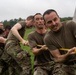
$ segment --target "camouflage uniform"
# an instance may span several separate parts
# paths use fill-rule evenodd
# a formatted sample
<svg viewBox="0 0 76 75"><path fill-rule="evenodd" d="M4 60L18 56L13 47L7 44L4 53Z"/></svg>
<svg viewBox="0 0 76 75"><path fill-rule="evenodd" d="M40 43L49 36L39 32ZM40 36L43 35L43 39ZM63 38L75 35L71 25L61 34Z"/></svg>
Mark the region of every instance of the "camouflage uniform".
<svg viewBox="0 0 76 75"><path fill-rule="evenodd" d="M1 57L4 51L4 48L5 44L4 43L0 43L0 75L8 75L8 64L4 61L1 59ZM3 35L4 31L2 29L2 33L0 28L0 33L1 33L0 36L3 37L5 36Z"/></svg>
<svg viewBox="0 0 76 75"><path fill-rule="evenodd" d="M8 63L8 65L10 65L10 68L11 68L11 72L13 72L13 73L10 73L10 75L13 75L13 73L14 73L14 75L16 74L17 75L18 74L18 75L31 75L31 59L30 59L30 54L28 52L26 52L26 50L23 50L23 49L22 50L18 39L12 34L10 30L9 35L8 34L7 41L6 40L5 50L2 56L2 59ZM22 38L24 36L24 32L25 32L25 22L23 21L22 22L19 22L22 25L22 28L19 30L19 33L21 35ZM14 71L14 72L13 71Z"/></svg>
<svg viewBox="0 0 76 75"><path fill-rule="evenodd" d="M60 63L55 63L53 71L53 75L76 75L76 64L70 64L72 65L68 64Z"/></svg>
<svg viewBox="0 0 76 75"><path fill-rule="evenodd" d="M53 75L53 68L55 63L53 62L55 61L53 61L39 65L37 65L34 69L34 75Z"/></svg>
<svg viewBox="0 0 76 75"><path fill-rule="evenodd" d="M54 62L51 58L51 52L50 54L49 50L45 50L39 54L35 56L34 63L34 75L52 75L53 65L54 67ZM35 31L31 32L28 36L28 39L30 46L31 49L36 47L39 48L41 48L36 45L44 45L44 40L43 42L44 37L47 32L43 34L39 34L37 31Z"/></svg>
<svg viewBox="0 0 76 75"><path fill-rule="evenodd" d="M1 74L4 66L3 65L3 61L1 59L1 55L3 54L4 48L4 44L2 43L0 43L0 74Z"/></svg>
<svg viewBox="0 0 76 75"><path fill-rule="evenodd" d="M76 23L75 23L72 21L64 21L66 22L62 22L62 26L60 30L56 33L54 33L51 31L49 31L46 35L44 39L45 43L49 49L50 51L58 49L61 54L62 55L67 53L67 51L63 50L59 50L60 48L64 48L69 49L75 47L76 47ZM53 72L54 75L76 75L76 54L71 54L73 55L69 55L64 62L60 63L55 63L54 69Z"/></svg>

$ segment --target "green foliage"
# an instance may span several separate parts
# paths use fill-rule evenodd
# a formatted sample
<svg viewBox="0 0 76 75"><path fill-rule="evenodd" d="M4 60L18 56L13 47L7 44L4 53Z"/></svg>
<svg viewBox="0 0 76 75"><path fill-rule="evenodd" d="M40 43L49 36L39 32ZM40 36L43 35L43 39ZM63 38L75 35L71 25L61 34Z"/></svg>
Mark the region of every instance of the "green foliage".
<svg viewBox="0 0 76 75"><path fill-rule="evenodd" d="M72 17L63 17L65 18L60 18L61 22L69 20L72 20Z"/></svg>
<svg viewBox="0 0 76 75"><path fill-rule="evenodd" d="M31 28L26 28L24 39L28 40L27 39L27 37L30 32L34 31L35 28L33 27Z"/></svg>
<svg viewBox="0 0 76 75"><path fill-rule="evenodd" d="M29 46L24 46L21 44L22 49L23 49L29 52L31 56L31 61L32 67L33 69L34 61L34 56ZM27 38L28 34L34 30L34 27L30 28L27 28L25 34L24 39L27 40Z"/></svg>
<svg viewBox="0 0 76 75"><path fill-rule="evenodd" d="M3 22L4 26L9 26L7 25L11 26L11 27L19 21L24 20L21 18L17 19L12 19L8 21L7 20L3 20L5 21Z"/></svg>

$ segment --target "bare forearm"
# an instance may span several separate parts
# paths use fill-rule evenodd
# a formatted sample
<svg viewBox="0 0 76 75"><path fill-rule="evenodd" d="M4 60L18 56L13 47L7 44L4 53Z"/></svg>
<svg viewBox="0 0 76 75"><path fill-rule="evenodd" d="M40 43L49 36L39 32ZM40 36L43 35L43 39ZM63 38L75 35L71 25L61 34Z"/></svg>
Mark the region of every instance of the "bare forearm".
<svg viewBox="0 0 76 75"><path fill-rule="evenodd" d="M42 48L37 49L39 48L33 48L32 51L34 55L38 55L43 51Z"/></svg>
<svg viewBox="0 0 76 75"><path fill-rule="evenodd" d="M56 59L57 62L64 62L66 59L68 55L67 53L63 55L59 55Z"/></svg>
<svg viewBox="0 0 76 75"><path fill-rule="evenodd" d="M76 53L74 52L76 48L75 47L70 49L69 49L67 53L62 55L60 53L58 50L51 51L52 55L53 55L57 62L64 62L69 55L74 54Z"/></svg>

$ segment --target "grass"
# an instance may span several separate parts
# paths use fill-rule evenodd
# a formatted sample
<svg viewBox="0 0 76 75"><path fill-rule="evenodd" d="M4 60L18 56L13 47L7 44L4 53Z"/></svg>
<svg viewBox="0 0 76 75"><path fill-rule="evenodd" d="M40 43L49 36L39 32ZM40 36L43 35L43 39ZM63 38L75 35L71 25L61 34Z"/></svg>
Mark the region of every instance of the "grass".
<svg viewBox="0 0 76 75"><path fill-rule="evenodd" d="M26 50L30 53L31 57L31 61L32 67L33 69L34 61L34 56L32 52L32 49L31 51L29 46L24 46L21 44L22 49ZM33 28L27 28L25 34L24 39L27 40L27 38L28 34L34 30L34 26Z"/></svg>

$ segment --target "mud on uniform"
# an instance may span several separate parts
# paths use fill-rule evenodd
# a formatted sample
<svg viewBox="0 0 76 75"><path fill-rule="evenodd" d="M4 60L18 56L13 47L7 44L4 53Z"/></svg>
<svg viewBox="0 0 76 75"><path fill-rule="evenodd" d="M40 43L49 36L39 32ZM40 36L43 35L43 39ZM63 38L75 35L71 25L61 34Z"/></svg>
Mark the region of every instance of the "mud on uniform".
<svg viewBox="0 0 76 75"><path fill-rule="evenodd" d="M52 75L52 70L54 63L55 62L51 59L51 55L49 51L50 50L45 50L43 51L39 54L35 56L34 63L34 75ZM44 40L43 42L44 37L47 32L43 34L39 34L38 32L35 31L31 32L28 36L28 40L30 45L31 51L33 47L34 49L35 47L40 48L36 45L44 45Z"/></svg>
<svg viewBox="0 0 76 75"><path fill-rule="evenodd" d="M10 66L11 67L15 70L16 73L18 73L18 75L32 75L30 74L31 70L31 64L30 55L27 51L26 53L26 50L21 49L20 42L12 33L10 30L8 37L7 36L7 41L6 42L4 54L2 55L2 59L6 61ZM24 21L20 21L22 22L19 22L22 26L23 27L19 30L18 31L22 38L24 36L25 30L25 22Z"/></svg>

